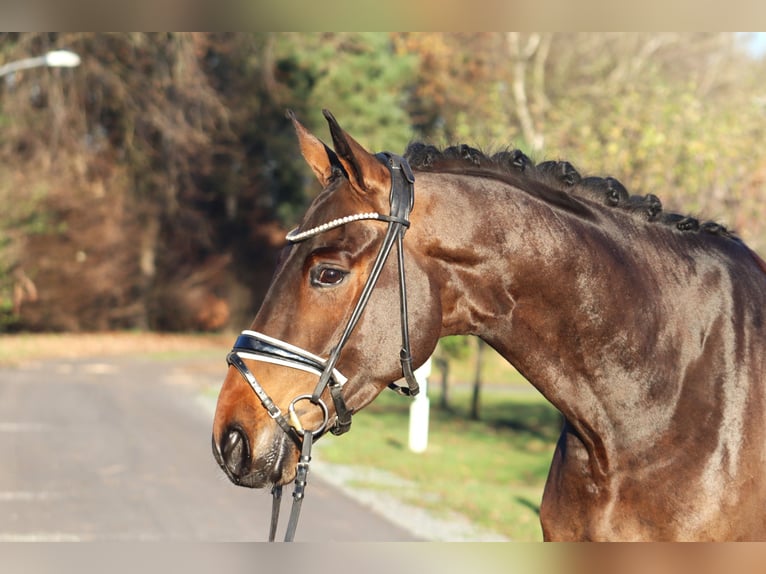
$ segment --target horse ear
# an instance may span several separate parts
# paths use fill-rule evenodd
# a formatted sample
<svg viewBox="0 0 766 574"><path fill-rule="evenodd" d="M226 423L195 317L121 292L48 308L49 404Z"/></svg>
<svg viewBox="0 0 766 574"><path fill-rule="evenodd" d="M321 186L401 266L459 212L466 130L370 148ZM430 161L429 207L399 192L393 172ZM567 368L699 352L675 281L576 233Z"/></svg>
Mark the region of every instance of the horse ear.
<svg viewBox="0 0 766 574"><path fill-rule="evenodd" d="M324 109L323 113L329 124L335 150L352 184L358 189L369 192L388 188L390 175L387 169L371 154L339 126L337 121L329 110Z"/></svg>
<svg viewBox="0 0 766 574"><path fill-rule="evenodd" d="M302 155L324 188L331 180L334 170L339 170L346 173L335 152L312 134L298 121L293 111L288 109L287 116L292 122L298 138Z"/></svg>

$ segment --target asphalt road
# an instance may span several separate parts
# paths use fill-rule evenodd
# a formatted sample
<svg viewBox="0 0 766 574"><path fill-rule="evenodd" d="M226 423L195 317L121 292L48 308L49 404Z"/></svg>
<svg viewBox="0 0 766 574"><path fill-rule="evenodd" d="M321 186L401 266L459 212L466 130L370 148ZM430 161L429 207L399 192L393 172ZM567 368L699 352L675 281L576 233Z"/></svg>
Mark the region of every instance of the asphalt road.
<svg viewBox="0 0 766 574"><path fill-rule="evenodd" d="M267 492L234 487L219 470L210 453L211 414L200 402L200 393L207 380L219 381L224 371L206 374L202 365L145 359L111 358L100 360L75 360L38 362L12 369L0 369L0 541L111 541L162 540L193 541L264 541L267 537L271 500ZM367 509L315 475L310 475L296 541L414 541L415 536ZM285 490L282 531L289 512L291 487Z"/></svg>

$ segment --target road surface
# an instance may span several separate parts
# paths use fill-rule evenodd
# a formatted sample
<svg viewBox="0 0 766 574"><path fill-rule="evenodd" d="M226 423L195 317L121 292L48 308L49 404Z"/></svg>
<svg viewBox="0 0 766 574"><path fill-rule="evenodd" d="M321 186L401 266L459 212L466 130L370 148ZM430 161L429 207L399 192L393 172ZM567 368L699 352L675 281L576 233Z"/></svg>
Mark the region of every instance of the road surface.
<svg viewBox="0 0 766 574"><path fill-rule="evenodd" d="M223 376L223 359L217 371L206 373L204 363L120 357L96 360L55 360L35 362L20 367L0 369L0 541L126 541L149 540L188 541L264 541L267 537L270 507L269 493L232 486L217 467L210 452L211 413L200 401L201 390ZM418 537L379 516L311 473L296 541L410 541ZM285 490L282 531L289 512L292 487Z"/></svg>

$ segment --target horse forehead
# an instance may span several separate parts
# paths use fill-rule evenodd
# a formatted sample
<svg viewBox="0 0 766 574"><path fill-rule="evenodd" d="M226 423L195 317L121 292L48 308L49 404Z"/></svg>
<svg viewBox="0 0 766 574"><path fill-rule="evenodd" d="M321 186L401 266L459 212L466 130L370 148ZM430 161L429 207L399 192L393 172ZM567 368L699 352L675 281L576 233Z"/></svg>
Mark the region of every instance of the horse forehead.
<svg viewBox="0 0 766 574"><path fill-rule="evenodd" d="M321 223L334 218L351 214L349 210L364 208L364 203L360 194L354 193L352 186L346 179L340 179L322 190L310 204L303 218L304 224L309 223Z"/></svg>

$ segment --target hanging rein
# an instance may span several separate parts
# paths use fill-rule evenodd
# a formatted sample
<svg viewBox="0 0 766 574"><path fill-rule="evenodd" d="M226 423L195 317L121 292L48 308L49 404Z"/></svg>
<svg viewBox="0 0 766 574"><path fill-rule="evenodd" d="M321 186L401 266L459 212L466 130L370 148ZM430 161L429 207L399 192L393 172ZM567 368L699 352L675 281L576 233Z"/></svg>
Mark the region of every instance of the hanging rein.
<svg viewBox="0 0 766 574"><path fill-rule="evenodd" d="M283 341L252 331L242 331L227 358L228 364L235 367L249 384L268 413L301 450L294 486L292 507L284 541L293 541L305 491L313 441L327 431L339 435L348 431L351 423L352 410L348 408L343 397L342 390L347 379L335 368L341 353L365 308L394 244L397 244L402 342L400 360L406 387L392 383L389 387L403 395L414 396L420 391L413 372L409 336L403 241L404 235L410 224L409 218L414 202L414 176L408 163L403 157L387 152L376 154L377 159L388 168L391 176L390 211L388 215L371 212L342 217L304 231L292 230L285 239L291 243L297 243L332 229L360 220L377 220L387 222L388 227L366 283L340 338L327 359L322 358ZM289 403L287 416L272 400L246 365L243 359L266 362L318 374L319 380L312 394L300 394ZM295 410L296 404L304 400L318 406L323 413L323 421L314 429L304 429ZM272 512L269 537L270 542L275 540L281 503L282 485L272 488ZM329 426L329 411L321 396L328 387L336 415L333 424Z"/></svg>

